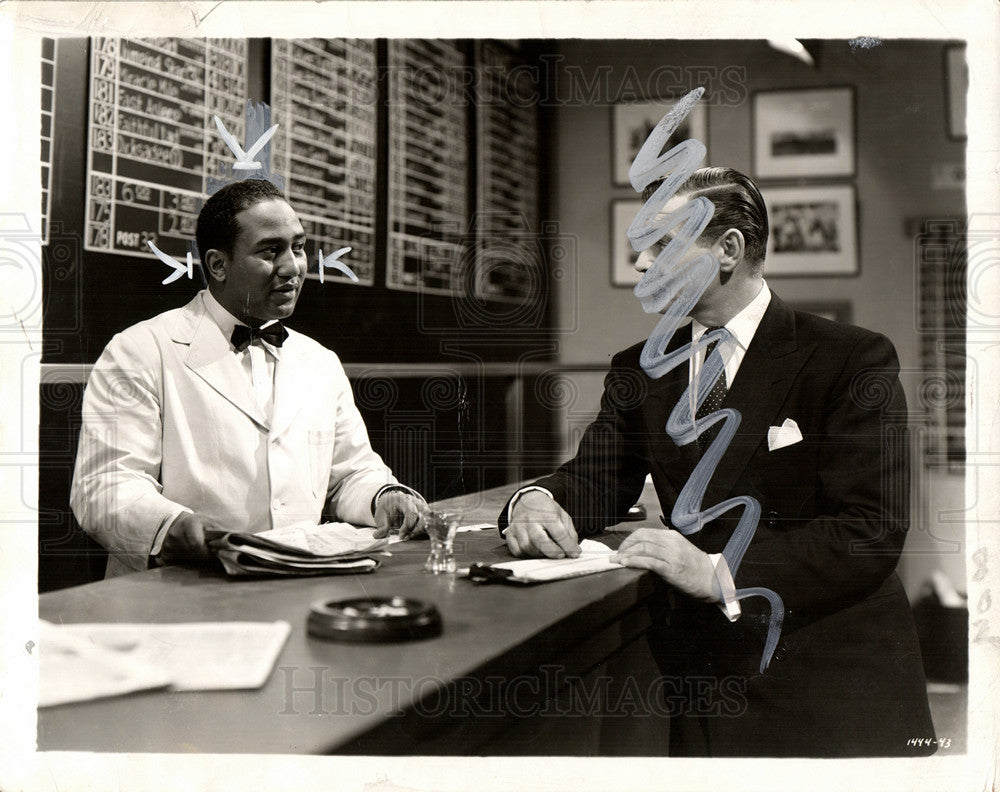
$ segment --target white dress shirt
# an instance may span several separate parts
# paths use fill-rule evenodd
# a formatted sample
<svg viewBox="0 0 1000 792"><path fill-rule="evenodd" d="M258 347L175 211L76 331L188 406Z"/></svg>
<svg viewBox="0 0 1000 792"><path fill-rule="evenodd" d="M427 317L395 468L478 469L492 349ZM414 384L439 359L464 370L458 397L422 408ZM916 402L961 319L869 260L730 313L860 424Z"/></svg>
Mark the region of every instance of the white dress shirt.
<svg viewBox="0 0 1000 792"><path fill-rule="evenodd" d="M725 329L731 334L732 339L720 344L719 348L725 362L727 386L731 387L744 357L770 302L771 294L765 282L754 299L725 325ZM695 386L691 388L693 400L697 395L696 388L700 372L706 357L704 348L689 359L689 382ZM692 317L691 325L692 341L697 342L705 334L707 327Z"/></svg>
<svg viewBox="0 0 1000 792"><path fill-rule="evenodd" d="M276 361L280 358L280 349L259 338L255 338L242 352L234 352L252 385L259 404L268 418L273 414L273 386ZM219 327L225 338L229 340L236 325L245 325L225 309L214 297L210 290L206 290L204 299L207 312ZM268 322L261 326L266 327L274 322Z"/></svg>

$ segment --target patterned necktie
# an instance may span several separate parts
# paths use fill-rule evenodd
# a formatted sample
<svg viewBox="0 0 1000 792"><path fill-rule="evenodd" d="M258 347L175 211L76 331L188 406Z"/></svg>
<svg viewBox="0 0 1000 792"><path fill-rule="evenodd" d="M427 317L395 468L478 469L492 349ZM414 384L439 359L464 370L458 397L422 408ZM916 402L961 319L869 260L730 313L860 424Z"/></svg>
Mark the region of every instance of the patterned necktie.
<svg viewBox="0 0 1000 792"><path fill-rule="evenodd" d="M284 341L288 336L288 332L279 321L274 321L265 327L259 328L253 328L242 325L235 325L231 337L231 342L237 352L242 352L251 344L254 339L258 338L271 344L276 347L281 347Z"/></svg>
<svg viewBox="0 0 1000 792"><path fill-rule="evenodd" d="M706 399L698 409L696 415L696 420L716 411L721 408L728 392L727 378L724 368L715 381ZM721 427L722 422L718 422L707 429L697 438L697 445L702 450L708 448ZM706 361L717 345L718 341L713 341L706 347L705 354ZM721 327L710 327L706 329L706 334L722 329Z"/></svg>

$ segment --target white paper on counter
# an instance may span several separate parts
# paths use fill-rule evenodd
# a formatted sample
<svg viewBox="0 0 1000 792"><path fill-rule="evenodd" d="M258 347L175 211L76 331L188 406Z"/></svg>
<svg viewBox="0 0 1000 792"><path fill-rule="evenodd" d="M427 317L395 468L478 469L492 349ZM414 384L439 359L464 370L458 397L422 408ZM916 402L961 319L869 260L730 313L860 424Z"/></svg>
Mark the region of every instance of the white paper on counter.
<svg viewBox="0 0 1000 792"><path fill-rule="evenodd" d="M40 645L41 666L40 706L86 700L167 685L173 690L257 689L265 684L290 633L289 622L272 622L211 622L164 624L83 624L55 625L43 622Z"/></svg>

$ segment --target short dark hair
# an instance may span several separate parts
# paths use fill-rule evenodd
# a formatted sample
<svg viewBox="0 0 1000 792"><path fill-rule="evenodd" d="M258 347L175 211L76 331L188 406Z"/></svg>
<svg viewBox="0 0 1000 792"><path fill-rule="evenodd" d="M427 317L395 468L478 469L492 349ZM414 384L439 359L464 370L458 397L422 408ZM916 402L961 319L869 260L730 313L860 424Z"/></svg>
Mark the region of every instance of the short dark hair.
<svg viewBox="0 0 1000 792"><path fill-rule="evenodd" d="M745 244L745 256L754 274L760 274L763 269L769 232L767 209L759 190L753 180L733 168L713 167L696 170L679 188L677 194L692 197L707 197L713 204L716 211L701 237L714 240L732 227L742 232ZM643 192L643 201L647 200L663 180L659 180L649 185Z"/></svg>
<svg viewBox="0 0 1000 792"><path fill-rule="evenodd" d="M258 179L246 179L231 183L221 188L206 201L198 216L196 230L196 242L199 254L202 258L210 249L217 249L231 254L239 229L236 217L239 213L265 200L278 199L285 200L283 193L270 181Z"/></svg>

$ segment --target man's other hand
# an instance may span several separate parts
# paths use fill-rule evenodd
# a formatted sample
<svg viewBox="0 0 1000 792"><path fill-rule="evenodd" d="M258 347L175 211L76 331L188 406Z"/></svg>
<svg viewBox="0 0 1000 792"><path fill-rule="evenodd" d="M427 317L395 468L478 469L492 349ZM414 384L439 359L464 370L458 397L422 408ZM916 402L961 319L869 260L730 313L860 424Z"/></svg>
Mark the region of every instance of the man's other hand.
<svg viewBox="0 0 1000 792"><path fill-rule="evenodd" d="M668 583L690 596L707 601L718 601L719 597L714 590L715 571L710 557L692 543L678 531L669 529L643 528L633 532L623 541L616 555L612 556L610 560L623 566L650 570L658 574Z"/></svg>
<svg viewBox="0 0 1000 792"><path fill-rule="evenodd" d="M556 501L543 492L529 491L518 498L511 511L509 522L505 535L508 547L512 554L519 557L544 557L553 558L576 557L581 553L578 541L578 536L570 516Z"/></svg>
<svg viewBox="0 0 1000 792"><path fill-rule="evenodd" d="M167 530L158 559L162 564L187 564L207 561L211 556L205 540L205 530L219 528L209 517L195 513L186 512L179 515Z"/></svg>
<svg viewBox="0 0 1000 792"><path fill-rule="evenodd" d="M381 495L378 499L374 516L376 527L373 537L377 539L385 538L391 530L399 528L399 539L416 537L425 534L424 515L429 507L422 498L401 490L390 490Z"/></svg>

